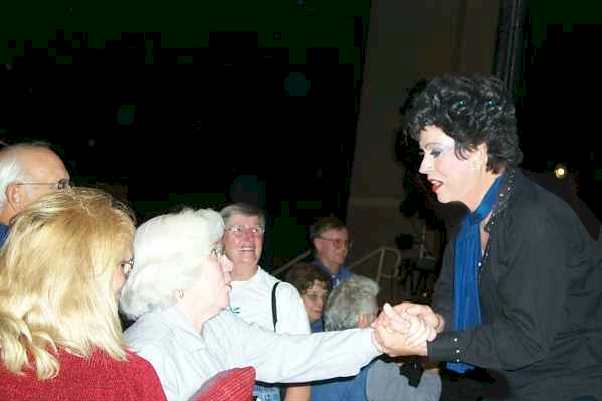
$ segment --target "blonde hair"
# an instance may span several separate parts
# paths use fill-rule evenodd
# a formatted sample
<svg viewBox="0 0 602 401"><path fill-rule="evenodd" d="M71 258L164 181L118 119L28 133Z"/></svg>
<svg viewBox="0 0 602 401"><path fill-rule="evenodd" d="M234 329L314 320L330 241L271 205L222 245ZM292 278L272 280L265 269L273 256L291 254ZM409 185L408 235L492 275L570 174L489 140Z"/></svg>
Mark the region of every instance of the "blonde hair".
<svg viewBox="0 0 602 401"><path fill-rule="evenodd" d="M0 348L2 361L9 371L16 373L34 369L39 380L56 377L60 367L55 355L59 349L81 357L89 357L94 349L100 349L116 360L126 360L125 344L117 311L117 302L113 286L113 277L124 257L131 248L134 230L133 216L129 210L106 193L95 189L76 188L51 193L41 197L16 216L11 223L8 239L0 251Z"/></svg>

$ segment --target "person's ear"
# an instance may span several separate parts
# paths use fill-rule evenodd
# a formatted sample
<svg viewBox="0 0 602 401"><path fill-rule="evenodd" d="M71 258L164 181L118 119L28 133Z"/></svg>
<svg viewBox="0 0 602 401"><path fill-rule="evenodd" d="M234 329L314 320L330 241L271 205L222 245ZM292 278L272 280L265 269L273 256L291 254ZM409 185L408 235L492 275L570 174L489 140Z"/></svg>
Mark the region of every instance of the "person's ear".
<svg viewBox="0 0 602 401"><path fill-rule="evenodd" d="M22 207L23 197L20 186L14 183L10 183L7 187L5 192L7 203L14 211L20 211Z"/></svg>
<svg viewBox="0 0 602 401"><path fill-rule="evenodd" d="M357 327L360 328L367 328L371 324L370 317L369 315L365 313L361 313L358 318Z"/></svg>
<svg viewBox="0 0 602 401"><path fill-rule="evenodd" d="M320 250L321 246L320 242L318 238L313 238L312 241L312 243L314 247L314 248L318 253Z"/></svg>
<svg viewBox="0 0 602 401"><path fill-rule="evenodd" d="M471 153L471 165L472 169L476 171L481 169L485 165L487 164L488 159L488 155L487 148L486 144L481 144Z"/></svg>

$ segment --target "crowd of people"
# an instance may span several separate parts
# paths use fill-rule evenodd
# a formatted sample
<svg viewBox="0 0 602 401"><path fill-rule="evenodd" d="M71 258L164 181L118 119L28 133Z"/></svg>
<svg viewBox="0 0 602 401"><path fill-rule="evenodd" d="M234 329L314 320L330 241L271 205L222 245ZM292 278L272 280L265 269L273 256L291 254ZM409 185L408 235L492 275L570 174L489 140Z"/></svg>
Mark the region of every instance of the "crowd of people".
<svg viewBox="0 0 602 401"><path fill-rule="evenodd" d="M602 248L598 229L586 226L567 201L535 182L518 167L522 160L514 107L500 80L492 77L444 75L431 79L411 102L406 121L407 136L417 142L423 154L419 172L425 176L440 203L462 203L468 211L448 242L432 304L425 305L399 301L398 305L377 305L378 283L352 272L346 264L351 244L349 228L337 217L322 218L308 229L316 260L295 265L282 281L269 274L270 266L259 266L266 220L262 211L253 205L237 203L216 210L187 208L155 217L136 227L134 212L102 190L70 186L70 176L60 158L45 144L19 144L0 149L0 399L31 400L195 400L220 372L252 366L257 380L252 393L261 401L336 401L439 400L443 390L438 368L465 374L478 367L493 371L498 382L486 399L523 400L602 401ZM426 368L416 380L402 374L405 357L420 357ZM118 313L126 315L134 323L123 331Z"/></svg>

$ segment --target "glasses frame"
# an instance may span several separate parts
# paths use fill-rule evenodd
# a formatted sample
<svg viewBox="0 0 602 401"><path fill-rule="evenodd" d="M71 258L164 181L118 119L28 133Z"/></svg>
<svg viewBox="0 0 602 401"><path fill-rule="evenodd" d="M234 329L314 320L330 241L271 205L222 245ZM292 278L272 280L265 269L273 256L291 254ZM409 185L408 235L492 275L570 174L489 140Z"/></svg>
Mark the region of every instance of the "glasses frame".
<svg viewBox="0 0 602 401"><path fill-rule="evenodd" d="M134 267L134 257L133 257L128 260L120 262L120 268L125 277L127 278L132 271Z"/></svg>
<svg viewBox="0 0 602 401"><path fill-rule="evenodd" d="M55 190L60 191L71 188L72 185L69 178L63 178L56 182L45 183L39 182L27 182L15 183L15 185L44 185L53 186Z"/></svg>
<svg viewBox="0 0 602 401"><path fill-rule="evenodd" d="M344 246L351 250L353 243L350 239L345 240L338 238L334 239L318 236L315 238L331 242L337 247Z"/></svg>
<svg viewBox="0 0 602 401"><path fill-rule="evenodd" d="M236 237L242 237L246 231L251 231L251 233L254 237L258 237L262 236L265 232L265 228L261 226L256 226L250 227L236 224L224 227L224 231L230 233Z"/></svg>

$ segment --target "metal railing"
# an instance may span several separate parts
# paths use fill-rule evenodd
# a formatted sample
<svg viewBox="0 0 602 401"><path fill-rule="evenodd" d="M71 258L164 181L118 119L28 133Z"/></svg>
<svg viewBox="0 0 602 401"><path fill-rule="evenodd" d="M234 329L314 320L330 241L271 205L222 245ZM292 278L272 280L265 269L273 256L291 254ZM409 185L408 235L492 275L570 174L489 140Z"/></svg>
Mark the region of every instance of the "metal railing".
<svg viewBox="0 0 602 401"><path fill-rule="evenodd" d="M389 291L389 296L403 295L407 297L426 297L432 289L437 276L436 267L436 259L431 256L427 256L421 247L418 257L404 257L399 249L386 246L381 246L369 252L360 258L355 260L347 266L351 271L359 266L367 264L377 258L375 280L383 290ZM307 258L312 254L312 250L306 250L282 266L272 271L272 275L279 277L295 264ZM394 255L393 263L387 263L393 260L386 255ZM388 281L389 286L382 285L384 280Z"/></svg>
<svg viewBox="0 0 602 401"><path fill-rule="evenodd" d="M395 248L384 246L382 246L370 252L358 259L350 263L348 267L351 270L358 266L366 263L375 257L378 257L378 262L375 280L380 284L380 279L392 279L398 277L399 273L399 266L401 265L402 257L401 252ZM311 255L312 250L307 250L286 263L282 266L272 271L271 274L277 277L279 277L291 267ZM395 261L390 269L387 270L391 273L385 272L386 253L391 253L395 256Z"/></svg>
<svg viewBox="0 0 602 401"><path fill-rule="evenodd" d="M271 275L278 277L280 277L280 275L286 271L296 263L301 261L311 255L312 251L310 250L306 250L306 251L300 254L282 266L270 272Z"/></svg>
<svg viewBox="0 0 602 401"><path fill-rule="evenodd" d="M401 252L396 248L382 246L370 252L361 258L349 264L349 268L352 269L367 262L378 255L378 262L375 280L380 284L380 280L383 278L388 279L392 279L398 277L399 273L399 266L401 265L402 257ZM389 274L384 272L385 261L387 253L391 253L395 256L395 260Z"/></svg>

